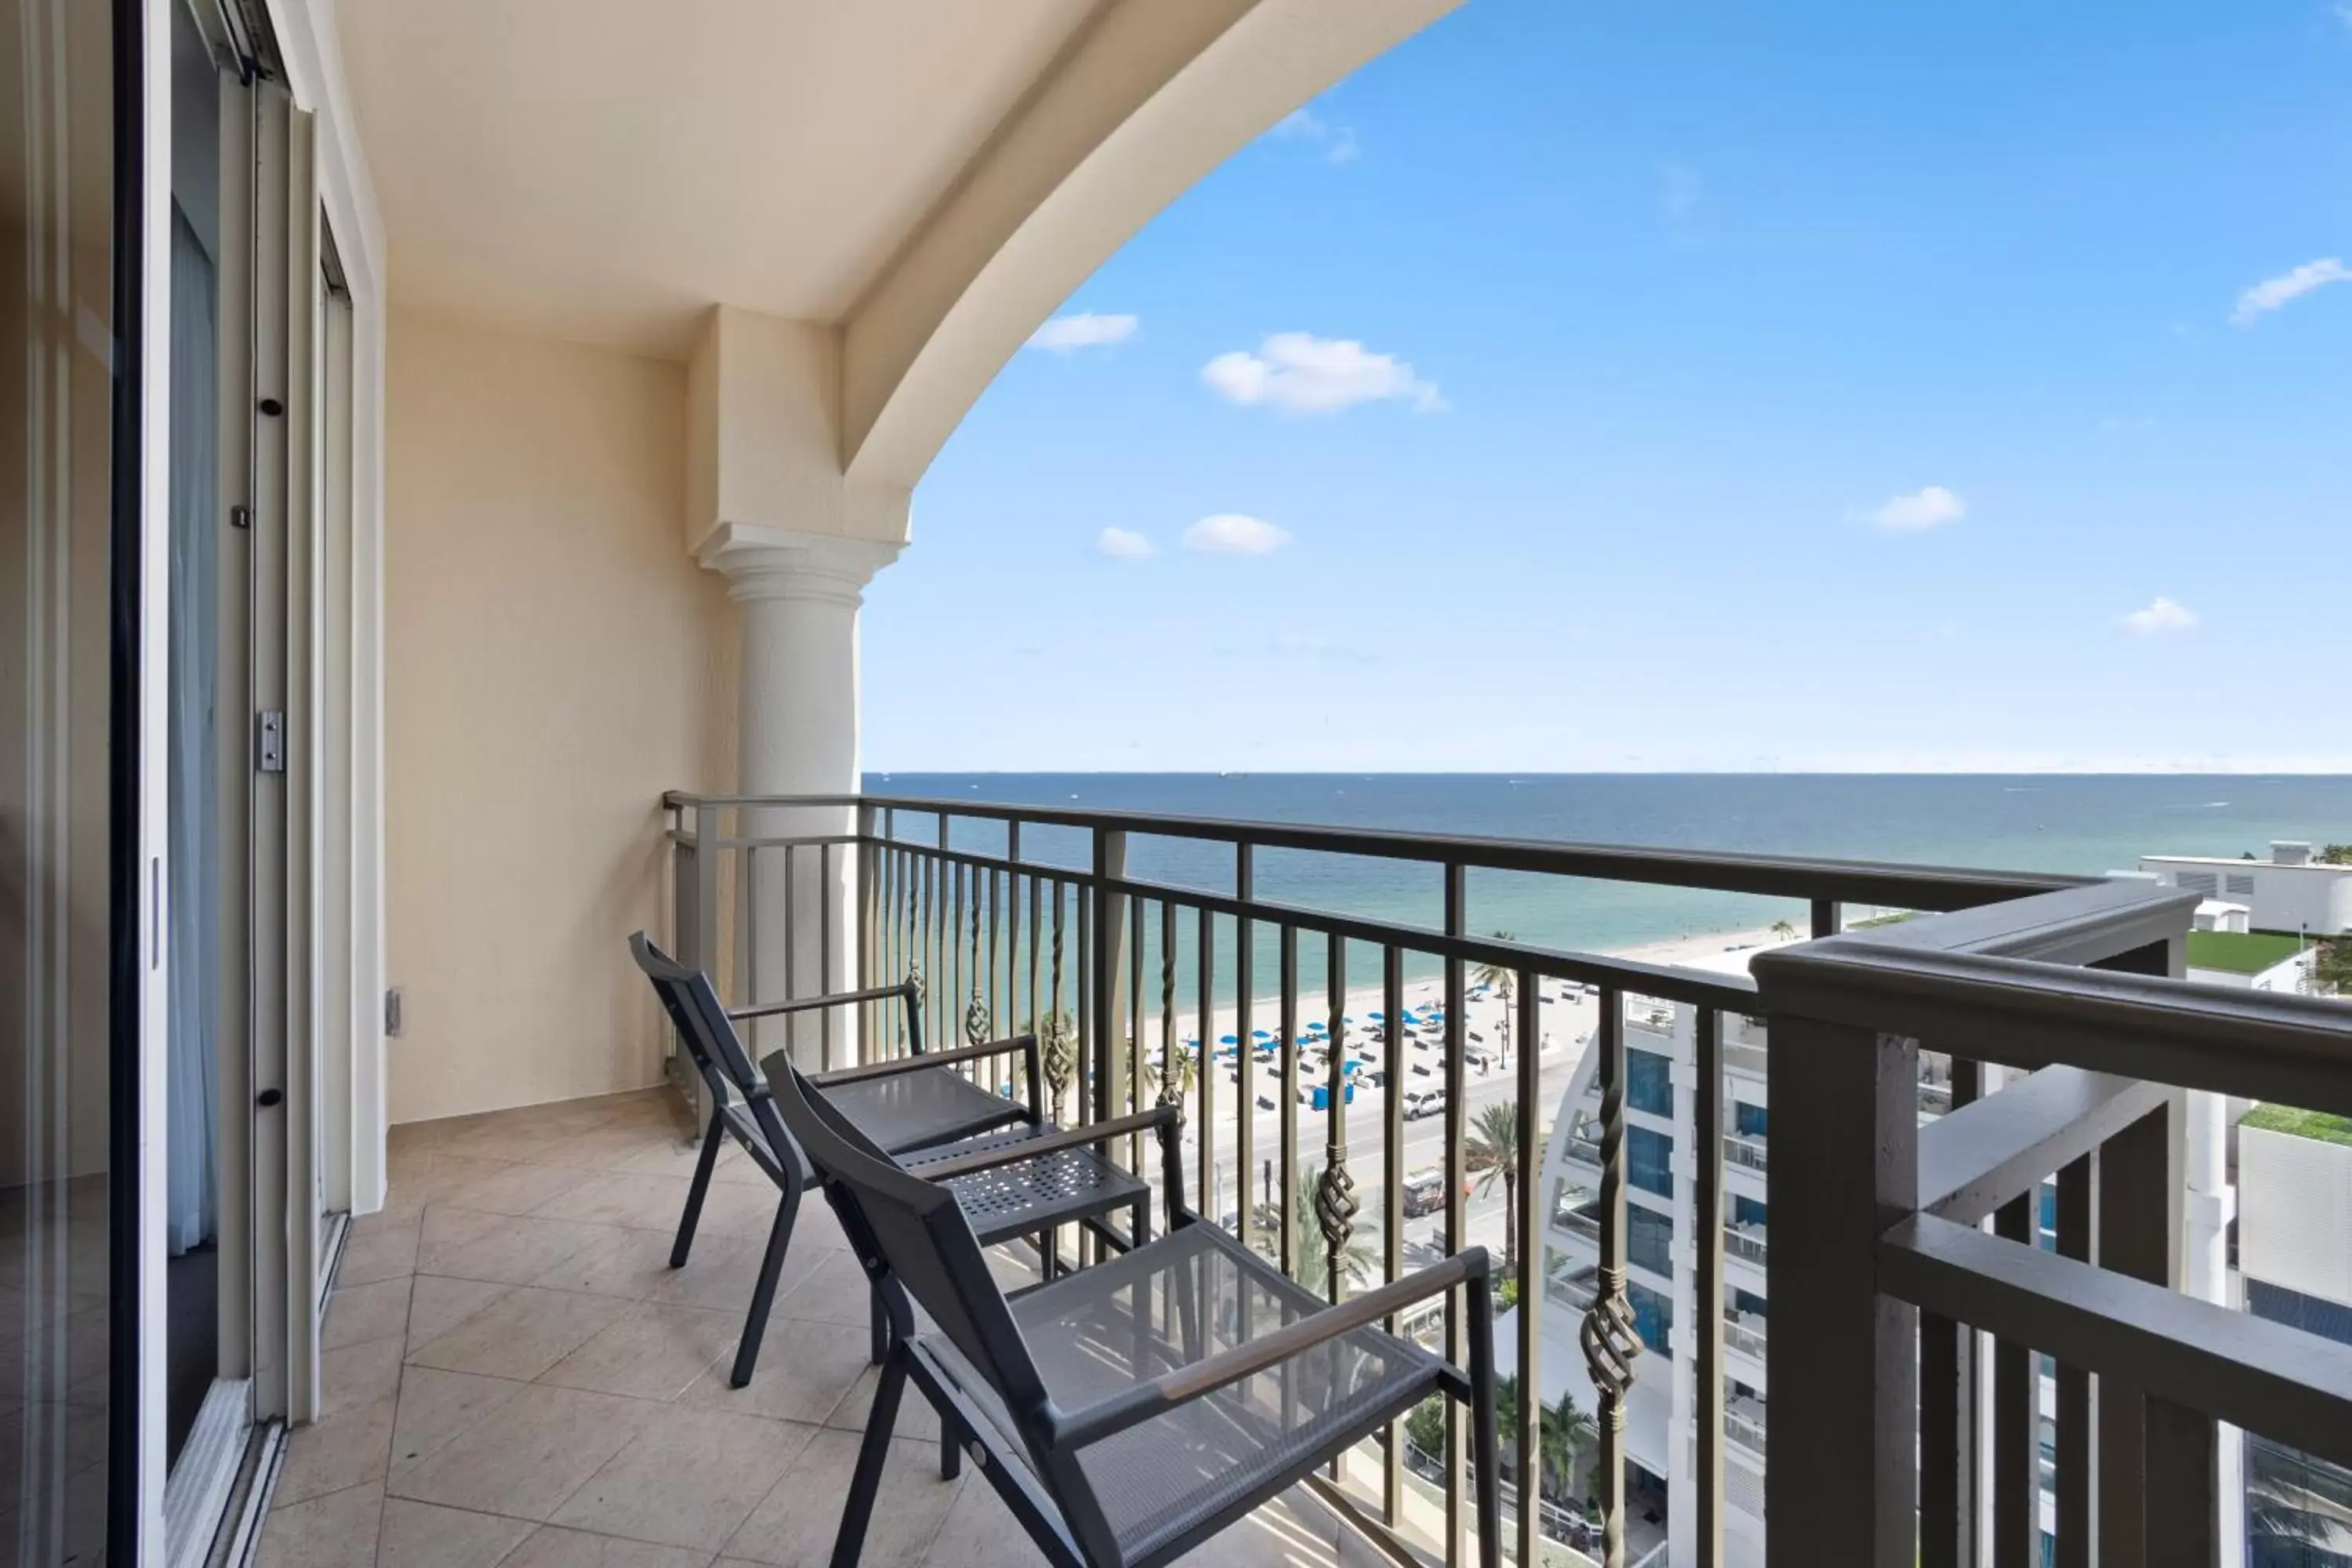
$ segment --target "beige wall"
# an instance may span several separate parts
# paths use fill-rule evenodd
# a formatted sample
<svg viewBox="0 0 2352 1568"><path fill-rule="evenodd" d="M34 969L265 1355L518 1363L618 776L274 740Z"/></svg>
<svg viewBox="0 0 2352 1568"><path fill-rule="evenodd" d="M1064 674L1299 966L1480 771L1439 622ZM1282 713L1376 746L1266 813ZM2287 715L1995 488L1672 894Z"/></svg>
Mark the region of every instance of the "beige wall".
<svg viewBox="0 0 2352 1568"><path fill-rule="evenodd" d="M385 523L387 903L389 980L404 990L404 1034L387 1043L391 1121L401 1122L643 1087L658 1079L663 1039L653 996L627 959L628 932L663 927L667 870L657 799L665 788L725 788L732 779L735 616L722 579L696 566L680 547L685 491L686 376L683 366L600 350L528 340L395 310L388 331Z"/></svg>

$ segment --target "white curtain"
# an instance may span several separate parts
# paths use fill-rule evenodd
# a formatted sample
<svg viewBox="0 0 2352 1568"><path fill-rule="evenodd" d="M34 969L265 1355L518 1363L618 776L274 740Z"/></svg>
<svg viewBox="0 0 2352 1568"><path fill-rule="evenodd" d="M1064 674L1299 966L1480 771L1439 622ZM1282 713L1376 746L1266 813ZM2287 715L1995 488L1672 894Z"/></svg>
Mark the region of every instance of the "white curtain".
<svg viewBox="0 0 2352 1568"><path fill-rule="evenodd" d="M212 1239L217 1230L217 986L219 883L217 801L218 716L215 710L218 611L217 414L214 267L192 228L174 205L173 222L170 377L171 695L169 716L170 903L170 1028L167 1100L167 1246L173 1257Z"/></svg>

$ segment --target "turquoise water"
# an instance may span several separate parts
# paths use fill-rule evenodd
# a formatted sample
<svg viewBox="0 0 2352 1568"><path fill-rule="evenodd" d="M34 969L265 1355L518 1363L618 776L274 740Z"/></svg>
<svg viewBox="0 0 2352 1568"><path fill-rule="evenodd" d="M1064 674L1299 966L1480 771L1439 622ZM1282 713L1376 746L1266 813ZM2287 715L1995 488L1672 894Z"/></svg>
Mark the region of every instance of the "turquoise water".
<svg viewBox="0 0 2352 1568"><path fill-rule="evenodd" d="M2141 854L2265 855L2272 838L2352 842L2352 776L2282 775L1303 774L1008 774L869 773L866 787L878 795L1690 848L1839 857L2000 869L2095 874L2135 868ZM1602 952L1695 934L1754 930L1785 918L1803 926L1808 912L1794 900L1490 872L1469 879L1469 925L1556 947ZM1255 865L1258 895L1270 900L1432 928L1442 923L1441 889L1434 868L1349 857L1261 850ZM1231 849L1200 842L1136 837L1129 847L1131 877L1230 892ZM1024 858L1076 868L1087 863L1082 832L1035 827L1024 830ZM952 829L958 847L1002 851L1002 826L967 820ZM901 837L931 841L933 821L901 816ZM1321 952L1301 951L1302 981L1320 986ZM1369 950L1349 959L1352 982L1375 979ZM1260 949L1258 973L1270 975L1271 946ZM1179 994L1192 994L1188 961Z"/></svg>

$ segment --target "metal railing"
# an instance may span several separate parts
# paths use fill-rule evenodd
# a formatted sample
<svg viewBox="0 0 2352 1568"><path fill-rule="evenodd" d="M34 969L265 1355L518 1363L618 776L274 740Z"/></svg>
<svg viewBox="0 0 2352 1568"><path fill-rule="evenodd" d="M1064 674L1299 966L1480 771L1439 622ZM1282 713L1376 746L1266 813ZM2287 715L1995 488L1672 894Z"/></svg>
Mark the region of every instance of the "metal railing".
<svg viewBox="0 0 2352 1568"><path fill-rule="evenodd" d="M1726 1251L1760 1268L1767 1268L1769 1263L1767 1240L1761 1226L1726 1226L1723 1234L1723 1241Z"/></svg>
<svg viewBox="0 0 2352 1568"><path fill-rule="evenodd" d="M1760 1458L1767 1453L1766 1426L1759 1405L1752 1413L1727 1409L1722 1419L1725 1435L1734 1443Z"/></svg>
<svg viewBox="0 0 2352 1568"><path fill-rule="evenodd" d="M1804 901L1816 939L1840 931L1839 905L1979 912L2062 895L2082 879L1779 857L1728 855L869 796L761 798L670 795L676 951L750 1003L913 976L929 1040L947 1042L1033 1029L1042 1037L1048 1099L1064 1120L1105 1120L1165 1099L1183 1105L1193 1206L1331 1299L1407 1272L1402 1172L1436 1164L1445 1195L1413 1249L1485 1240L1512 1258L1517 1298L1578 1314L1599 1432L1589 1489L1599 1505L1601 1563L1622 1568L1627 1499L1626 1400L1641 1350L1627 1294L1627 999L1690 1009L1696 1061L1693 1300L1724 1299L1724 1158L1745 1159L1726 1137L1726 1018L1766 1017L1777 1045L1783 1020L1748 978L1473 935L1472 875L1502 872L1656 883ZM1597 988L1592 1054L1600 1103L1592 1136L1567 1145L1599 1170L1592 1286L1543 1275L1542 1134L1560 1094L1544 1085L1540 997L1559 982ZM1402 1418L1354 1462L1312 1482L1346 1519L1374 1536L1458 1563L1471 1559L1466 1430L1450 1409L1439 1517L1406 1488ZM1261 874L1300 855L1371 857L1422 868L1436 919L1429 927L1267 896ZM1710 1310L1688 1337L1696 1363L1696 1562L1722 1562L1725 1321ZM1478 1098L1515 1105L1513 1148L1473 1140L1468 992L1475 971L1511 974L1508 1069L1475 1080ZM897 1017L872 1005L787 1043L812 1063L876 1058L904 1049ZM1508 1327L1522 1386L1542 1386L1542 1311L1519 1311ZM1487 1183L1473 1226L1471 1175L1499 1154L1516 1194L1507 1236ZM1412 1074L1399 1037L1409 1009L1437 1047L1433 1072ZM1534 1453L1544 1401L1526 1399L1506 1444ZM1511 1527L1517 1562L1540 1561L1539 1525L1531 1512ZM1444 1315L1445 1352L1465 1354L1465 1312L1457 1301ZM1173 843L1192 858L1181 874L1138 875ZM1319 1037L1328 1047L1311 1080L1303 1068ZM1789 1113L1775 1075L1775 1119Z"/></svg>
<svg viewBox="0 0 2352 1568"><path fill-rule="evenodd" d="M1722 1140L1725 1157L1732 1162L1760 1173L1769 1171L1769 1146L1764 1140L1736 1133L1726 1133Z"/></svg>
<svg viewBox="0 0 2352 1568"><path fill-rule="evenodd" d="M1766 1470L1766 1543L1770 1561L1941 1567L2042 1560L2044 1516L2057 1564L2208 1564L2222 1560L2224 1523L2245 1500L2231 1494L2227 1427L2258 1434L2336 1465L2352 1465L2352 1346L2228 1309L2222 1262L2222 1096L2352 1114L2352 1007L2331 1001L2182 981L2193 894L2119 881L1760 954L1754 966L1774 1042L1769 1089L1781 1162L1773 1175L1773 1211L1800 1216L1771 1247L1768 1285L1776 1301L1773 1371L1790 1388L1780 1455ZM1916 1089L1923 1049L1950 1054L1950 1112L1922 1127ZM2042 1361L2055 1363L2052 1458L2042 1466ZM2054 1193L2054 1250L2041 1244L2044 1184Z"/></svg>

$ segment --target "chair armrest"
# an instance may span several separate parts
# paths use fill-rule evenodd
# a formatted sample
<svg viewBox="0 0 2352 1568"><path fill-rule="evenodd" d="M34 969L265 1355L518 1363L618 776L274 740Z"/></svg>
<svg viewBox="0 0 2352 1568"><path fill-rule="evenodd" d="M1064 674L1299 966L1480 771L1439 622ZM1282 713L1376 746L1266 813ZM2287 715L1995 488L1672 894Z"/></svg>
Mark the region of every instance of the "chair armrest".
<svg viewBox="0 0 2352 1568"><path fill-rule="evenodd" d="M725 1010L730 1020L740 1021L805 1011L823 1007L908 996L911 987L908 983L794 999Z"/></svg>
<svg viewBox="0 0 2352 1568"><path fill-rule="evenodd" d="M1461 1285L1491 1279L1492 1261L1485 1247L1473 1247L1406 1278L1323 1310L1187 1366L1178 1368L1074 1413L1050 1412L1046 1420L1050 1444L1056 1449L1075 1451L1281 1363L1314 1346L1377 1321L1403 1308Z"/></svg>
<svg viewBox="0 0 2352 1568"><path fill-rule="evenodd" d="M976 1172L1086 1146L1155 1128L1174 1117L1173 1108L1159 1108L1105 1122L1061 1131L997 1149L910 1165L909 1172L927 1181L939 1182Z"/></svg>
<svg viewBox="0 0 2352 1568"><path fill-rule="evenodd" d="M820 1089L845 1085L933 1068L941 1068L1031 1049L1034 1039L1025 1036L944 1051L928 1052L883 1062L803 1076Z"/></svg>

